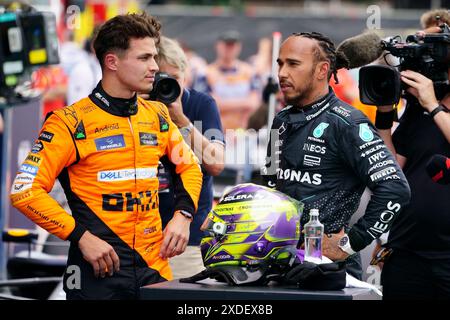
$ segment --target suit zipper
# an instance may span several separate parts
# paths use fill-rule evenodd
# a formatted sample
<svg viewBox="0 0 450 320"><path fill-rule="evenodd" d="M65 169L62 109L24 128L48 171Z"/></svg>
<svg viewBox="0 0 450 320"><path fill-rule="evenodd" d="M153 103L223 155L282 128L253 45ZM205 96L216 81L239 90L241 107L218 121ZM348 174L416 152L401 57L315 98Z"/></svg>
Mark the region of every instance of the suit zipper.
<svg viewBox="0 0 450 320"><path fill-rule="evenodd" d="M128 121L132 137L134 153L134 163L135 177L134 182L135 180L135 185L134 192L136 196L137 184L137 177L136 158L136 152L137 152L136 148L135 137L133 127L131 121L131 117L128 117ZM135 249L136 234L136 230L134 230L133 241L133 249ZM135 227L136 225L137 221L137 217L138 215L136 211ZM134 208L134 203L133 205L133 210Z"/></svg>
<svg viewBox="0 0 450 320"><path fill-rule="evenodd" d="M136 159L136 155L137 151L136 147L135 138L133 127L131 121L131 116L128 117L128 122L130 127L130 131L132 136L133 145L134 153L134 159L135 179L135 185L134 192L136 195L137 187L137 176ZM138 212L136 212L136 217L134 226L133 241L133 265L135 282L137 285L138 279L137 273L136 266L137 268L136 259L135 247L136 241L136 227L138 216ZM133 210L134 208L134 203L133 205Z"/></svg>

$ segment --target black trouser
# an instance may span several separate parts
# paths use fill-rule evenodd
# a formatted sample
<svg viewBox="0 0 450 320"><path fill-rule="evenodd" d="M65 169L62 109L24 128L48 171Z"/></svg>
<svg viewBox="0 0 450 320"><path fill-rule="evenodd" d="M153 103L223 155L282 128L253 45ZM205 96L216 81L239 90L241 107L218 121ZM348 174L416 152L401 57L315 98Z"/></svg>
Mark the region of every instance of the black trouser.
<svg viewBox="0 0 450 320"><path fill-rule="evenodd" d="M80 251L71 246L69 254L68 265L63 279L64 288L67 300L132 300L140 298L140 288L146 285L166 281L157 271L148 267L136 253L131 253L130 256L120 258L121 263L119 272L114 272L114 276L108 276L96 278L94 275L94 269L82 256ZM76 274L79 273L79 287L74 287ZM74 272L69 267L74 266L79 268L79 272Z"/></svg>
<svg viewBox="0 0 450 320"><path fill-rule="evenodd" d="M395 249L384 264L381 276L381 283L383 287L383 300L406 299L450 299L450 259L427 259L411 253Z"/></svg>
<svg viewBox="0 0 450 320"><path fill-rule="evenodd" d="M362 265L360 253L357 253L347 258L346 263L346 272L352 276L359 280L362 280L362 276L363 272L362 269Z"/></svg>

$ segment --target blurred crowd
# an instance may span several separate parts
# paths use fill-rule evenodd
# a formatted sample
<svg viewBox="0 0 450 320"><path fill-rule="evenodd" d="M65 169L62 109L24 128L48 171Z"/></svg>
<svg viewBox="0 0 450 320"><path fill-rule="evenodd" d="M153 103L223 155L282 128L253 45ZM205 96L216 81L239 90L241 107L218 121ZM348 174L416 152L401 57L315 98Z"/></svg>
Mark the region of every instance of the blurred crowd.
<svg viewBox="0 0 450 320"><path fill-rule="evenodd" d="M235 30L229 30L222 33L218 38L215 44L216 59L209 63L186 44L182 44L189 63L186 73L186 87L211 95L217 101L224 130L261 129L267 122L267 105L270 92L269 87L269 80L271 76L272 56L272 40L268 38L259 39L258 51L245 61L240 59L240 53L245 43L241 40L239 32ZM60 44L60 64L40 68L33 73L32 83L34 88L42 90L43 111L42 117L49 112L70 104L89 94L101 78L101 69L91 47L92 35L81 43L75 41L72 30L65 30L63 39ZM359 99L358 82L358 70L339 69L338 74L338 84L332 78L329 83L338 97L361 110L373 121L375 110L370 106L362 104ZM284 104L281 95L277 95L276 111L282 110Z"/></svg>
<svg viewBox="0 0 450 320"><path fill-rule="evenodd" d="M245 136L267 127L267 122L269 98L271 94L275 95L275 112L279 111L285 106L276 81L272 81L272 39L268 37L260 38L257 52L248 59L244 60L239 57L245 44L237 30L224 30L214 42L216 56L214 61L209 62L185 43L180 42L188 59L188 64L186 72L185 87L205 93L213 97L218 105L220 117L225 134L228 153L225 163L232 167L236 164L236 160L230 156L235 154L232 149L236 147L237 136ZM96 31L84 41L76 41L73 31L66 29L62 34L60 45L60 64L43 67L34 72L32 78L33 87L41 91L42 95L42 121L47 113L71 104L86 96L94 89L101 77L101 69L90 44ZM337 83L334 78L330 80L330 85L338 97L361 110L374 122L376 107L362 104L359 98L358 81L358 70L339 69ZM251 170L263 165L256 160L243 173L246 180L250 179ZM249 142L246 146L246 155L252 147ZM265 141L258 141L261 145L265 145ZM248 154L244 162L249 163Z"/></svg>

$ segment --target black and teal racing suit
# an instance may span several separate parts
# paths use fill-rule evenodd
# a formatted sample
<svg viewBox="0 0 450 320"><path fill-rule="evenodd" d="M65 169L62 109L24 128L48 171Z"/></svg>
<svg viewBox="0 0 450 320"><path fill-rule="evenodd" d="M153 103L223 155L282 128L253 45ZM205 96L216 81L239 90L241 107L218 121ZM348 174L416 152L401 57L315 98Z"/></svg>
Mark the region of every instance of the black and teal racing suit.
<svg viewBox="0 0 450 320"><path fill-rule="evenodd" d="M352 249L357 252L388 231L399 211L409 202L410 194L409 186L404 175L392 154L388 149L372 124L361 112L337 98L331 88L328 94L312 104L302 107L288 106L278 113L273 121L264 174L267 185L273 187L304 203L305 207L301 222L303 226L309 219L308 213L311 208L319 209L319 219L324 225L325 233L338 233L343 227L349 237ZM357 209L366 186L373 192L364 214L353 226L349 226L350 219ZM360 272L351 272L360 279Z"/></svg>

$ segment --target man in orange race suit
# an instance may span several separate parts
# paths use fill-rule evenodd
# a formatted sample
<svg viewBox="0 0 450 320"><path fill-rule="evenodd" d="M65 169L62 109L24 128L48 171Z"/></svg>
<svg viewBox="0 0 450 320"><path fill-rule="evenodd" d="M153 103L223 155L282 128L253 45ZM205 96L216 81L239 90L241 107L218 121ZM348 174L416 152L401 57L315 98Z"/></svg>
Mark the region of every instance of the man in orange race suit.
<svg viewBox="0 0 450 320"><path fill-rule="evenodd" d="M171 120L166 106L158 102L144 100L137 96L137 92L148 92L152 89L155 73L159 70L155 60L160 34L160 24L152 17L143 13L116 16L105 23L99 31L94 43L95 50L102 67L103 78L89 96L69 106L49 114L31 151L19 170L11 190L11 200L14 206L43 228L61 238L71 242L68 259L68 266L64 278L64 289L68 299L134 299L139 297L139 288L144 285L172 279L168 258L181 254L185 250L189 237L189 226L197 207L202 180L202 174L196 157L185 143L177 127ZM166 154L176 167L176 203L173 218L162 231L159 211L157 167L159 159ZM57 176L64 188L73 216L69 215L48 195ZM73 273L78 270L80 281L73 280Z"/></svg>

